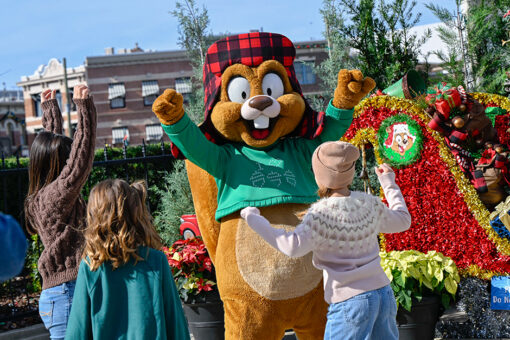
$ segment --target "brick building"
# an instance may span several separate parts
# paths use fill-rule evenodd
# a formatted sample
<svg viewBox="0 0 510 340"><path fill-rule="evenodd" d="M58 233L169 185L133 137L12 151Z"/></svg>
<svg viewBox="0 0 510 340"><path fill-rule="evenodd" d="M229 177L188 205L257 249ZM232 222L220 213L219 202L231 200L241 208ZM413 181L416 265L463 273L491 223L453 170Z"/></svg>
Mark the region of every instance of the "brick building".
<svg viewBox="0 0 510 340"><path fill-rule="evenodd" d="M69 136L67 113L67 98L64 80L64 71L63 64L58 60L53 58L45 65L39 66L33 75L22 77L20 82L16 84L23 88L26 128L28 136L28 144L30 145L35 137L35 135L42 127L41 93L47 89L57 89L57 99L63 115L65 134ZM83 65L73 68L67 68L67 73L69 92L69 98L72 98L73 87L79 84L85 84L85 67ZM77 115L74 103L70 99L71 124L75 126L77 123Z"/></svg>
<svg viewBox="0 0 510 340"><path fill-rule="evenodd" d="M25 111L22 91L12 91L4 90L0 92L0 152L5 156L9 156L18 152L20 156L28 156L27 136L25 128Z"/></svg>
<svg viewBox="0 0 510 340"><path fill-rule="evenodd" d="M115 55L113 48L106 49L107 55L86 58L87 82L93 95L98 114L97 146L107 144L120 145L124 142L134 145L141 144L144 139L147 143L158 142L163 138L168 141L151 109L153 101L167 88L174 88L185 96L191 92L191 82L192 70L191 65L184 51L144 52L138 46L129 51L121 50Z"/></svg>

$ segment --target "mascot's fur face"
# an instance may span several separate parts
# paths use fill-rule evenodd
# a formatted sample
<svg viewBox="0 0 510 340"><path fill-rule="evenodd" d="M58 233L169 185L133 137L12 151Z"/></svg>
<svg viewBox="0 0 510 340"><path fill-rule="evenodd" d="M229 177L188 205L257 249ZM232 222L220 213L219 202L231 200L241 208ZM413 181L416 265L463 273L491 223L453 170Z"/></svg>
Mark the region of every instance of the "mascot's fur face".
<svg viewBox="0 0 510 340"><path fill-rule="evenodd" d="M407 124L403 123L396 123L386 129L388 133L388 137L384 144L391 149L402 156L413 146L415 137L411 135Z"/></svg>
<svg viewBox="0 0 510 340"><path fill-rule="evenodd" d="M305 103L301 95L293 90L284 66L276 60L268 60L254 68L239 64L230 65L223 73L220 99L215 105L211 113L211 121L218 132L229 141L238 142L243 142L250 146L260 148L270 146L282 137L292 132L302 119L305 109Z"/></svg>
<svg viewBox="0 0 510 340"><path fill-rule="evenodd" d="M410 134L403 132L405 133L400 133L395 136L391 149L403 156L406 152L408 150L412 147L413 143L413 137L409 135Z"/></svg>

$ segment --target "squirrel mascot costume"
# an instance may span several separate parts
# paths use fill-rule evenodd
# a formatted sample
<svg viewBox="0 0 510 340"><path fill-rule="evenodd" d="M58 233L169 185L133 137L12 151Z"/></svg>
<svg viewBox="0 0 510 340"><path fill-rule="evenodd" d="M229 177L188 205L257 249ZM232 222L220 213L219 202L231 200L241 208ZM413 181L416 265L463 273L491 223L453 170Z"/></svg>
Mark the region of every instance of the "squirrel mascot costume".
<svg viewBox="0 0 510 340"><path fill-rule="evenodd" d="M311 168L311 156L317 146L326 141L339 140L352 122L354 106L376 86L371 78L364 78L359 70L341 70L338 75L338 83L334 96L325 113L313 111L304 98L293 67L295 48L289 39L279 34L256 32L227 37L214 43L208 50L203 70L203 78L205 93L205 115L203 123L198 128L183 111L183 97L173 89L168 89L153 103L153 110L177 151L187 158L187 169L200 231L215 266L218 287L225 311L225 338L232 340L281 340L286 329L293 329L300 340L323 338L327 309L323 296L322 273L312 265L312 253L300 258L289 258L275 250L254 232L240 216L239 211L246 206L257 206L274 227L289 230L300 224L297 215L318 199L317 188Z"/></svg>

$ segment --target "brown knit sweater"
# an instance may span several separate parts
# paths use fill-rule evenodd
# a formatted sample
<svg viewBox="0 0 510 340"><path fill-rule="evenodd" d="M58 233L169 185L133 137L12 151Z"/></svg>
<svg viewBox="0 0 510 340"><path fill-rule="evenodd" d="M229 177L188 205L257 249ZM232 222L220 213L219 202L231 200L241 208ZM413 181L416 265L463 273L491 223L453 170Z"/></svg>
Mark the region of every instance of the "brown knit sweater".
<svg viewBox="0 0 510 340"><path fill-rule="evenodd" d="M85 229L86 205L81 195L81 190L87 179L92 167L94 153L97 117L92 98L74 100L77 107L79 119L69 158L58 178L40 190L28 204L29 211L34 218L34 223L44 247L38 263L38 268L43 280L43 289L50 288L72 280L76 280L84 243L83 229ZM44 113L43 120L44 127L48 130L55 133L62 133L62 117L56 100L50 100L43 103L42 108Z"/></svg>

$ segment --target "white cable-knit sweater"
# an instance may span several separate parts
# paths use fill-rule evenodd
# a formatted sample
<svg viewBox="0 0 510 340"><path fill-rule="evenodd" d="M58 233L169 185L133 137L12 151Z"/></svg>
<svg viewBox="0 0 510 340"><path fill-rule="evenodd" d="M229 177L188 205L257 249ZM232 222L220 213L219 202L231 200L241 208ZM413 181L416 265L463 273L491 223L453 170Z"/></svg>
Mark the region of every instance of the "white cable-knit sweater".
<svg viewBox="0 0 510 340"><path fill-rule="evenodd" d="M378 197L360 192L353 192L347 197L331 197L322 199L310 207L302 222L294 231L286 232L282 229L274 229L265 218L257 214L257 209L247 207L241 212L248 224L269 243L278 250L291 257L300 257L313 250L313 265L323 271L324 278L325 300L329 303L337 303L364 292L380 288L390 283L380 264L379 247L377 239L378 233L391 233L405 231L410 227L411 218L400 190L395 182L395 173L380 174L379 179L389 206L384 205Z"/></svg>

